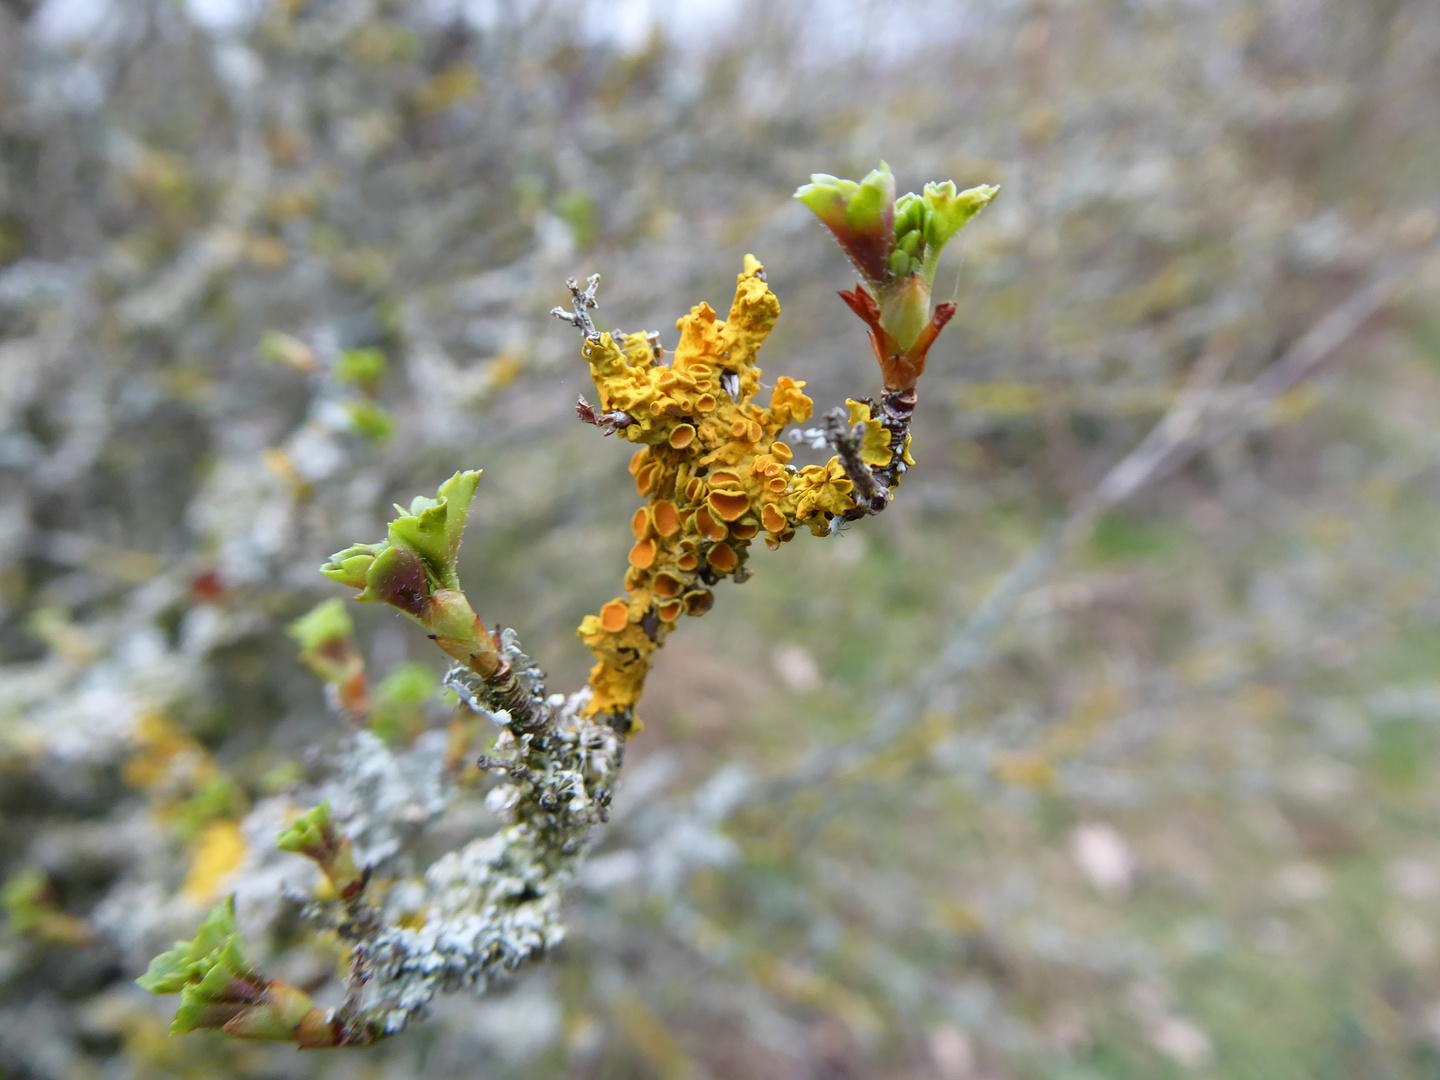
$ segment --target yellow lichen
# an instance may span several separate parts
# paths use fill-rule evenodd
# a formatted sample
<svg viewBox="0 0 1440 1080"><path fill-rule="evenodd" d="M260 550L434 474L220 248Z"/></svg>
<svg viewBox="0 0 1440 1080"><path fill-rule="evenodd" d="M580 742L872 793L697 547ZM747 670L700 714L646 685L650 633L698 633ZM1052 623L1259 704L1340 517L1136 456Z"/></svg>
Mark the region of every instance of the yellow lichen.
<svg viewBox="0 0 1440 1080"><path fill-rule="evenodd" d="M888 466L893 459L894 455L890 447L890 436L879 419L872 417L870 403L847 399L850 415L849 420L852 425L862 423L865 428L860 450L862 461L871 468Z"/></svg>
<svg viewBox="0 0 1440 1080"><path fill-rule="evenodd" d="M814 409L801 381L784 376L777 378L766 407L758 401L761 371L755 360L779 313L779 303L765 282L762 264L747 255L729 313L723 321L703 302L676 323L681 338L668 367L644 334L600 335L583 345L604 413L623 412L632 420L619 433L640 446L629 462L638 494L648 501L631 520L636 540L625 577L626 599L612 601L583 621L577 633L598 657L591 674L589 714L621 714L632 718L654 655L681 613L702 615L714 601L708 586L743 569L751 540L763 531L771 548L791 539L801 524L819 536L831 531L831 519L855 509L851 484L838 458L798 470L791 466L792 450L777 438L785 427L808 420ZM886 432L864 404L851 402L852 420L867 425L861 454L867 464L888 465L892 456Z"/></svg>
<svg viewBox="0 0 1440 1080"><path fill-rule="evenodd" d="M248 850L244 836L238 823L231 820L217 820L207 825L196 838L190 867L182 887L182 893L189 899L200 905L213 903L244 860Z"/></svg>

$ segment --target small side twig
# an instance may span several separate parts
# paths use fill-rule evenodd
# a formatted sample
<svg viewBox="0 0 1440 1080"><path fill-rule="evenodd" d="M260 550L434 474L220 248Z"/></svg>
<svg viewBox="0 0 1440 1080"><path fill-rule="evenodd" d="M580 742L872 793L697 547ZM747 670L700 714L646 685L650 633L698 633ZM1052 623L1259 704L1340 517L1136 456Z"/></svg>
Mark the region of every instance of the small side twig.
<svg viewBox="0 0 1440 1080"><path fill-rule="evenodd" d="M586 280L586 285L583 290L574 278L567 279L566 283L572 295L572 307L569 311L558 305L550 311L553 316L570 323L582 332L587 340L597 341L601 338L588 312L598 307L596 296L600 279L600 274L592 274Z"/></svg>
<svg viewBox="0 0 1440 1080"><path fill-rule="evenodd" d="M613 435L619 430L634 422L634 418L628 413L621 410L613 410L602 413L586 399L584 394L577 395L576 413L581 422L595 426L606 436Z"/></svg>
<svg viewBox="0 0 1440 1080"><path fill-rule="evenodd" d="M825 414L825 431L827 440L834 448L845 470L846 475L854 485L853 497L861 513L879 514L888 506L890 495L888 487L878 482L870 467L861 458L863 425L849 425L847 411L839 405Z"/></svg>
<svg viewBox="0 0 1440 1080"><path fill-rule="evenodd" d="M846 515L847 521L882 512L889 504L892 494L906 471L905 455L909 439L909 430L916 403L916 393L913 388L905 390L886 390L878 407L869 399L862 399L882 425L890 452L889 463L879 466L866 465L861 455L864 436L863 426L849 424L846 410L838 407L825 414L825 429L796 429L794 436L802 442L833 447L854 487L855 509Z"/></svg>

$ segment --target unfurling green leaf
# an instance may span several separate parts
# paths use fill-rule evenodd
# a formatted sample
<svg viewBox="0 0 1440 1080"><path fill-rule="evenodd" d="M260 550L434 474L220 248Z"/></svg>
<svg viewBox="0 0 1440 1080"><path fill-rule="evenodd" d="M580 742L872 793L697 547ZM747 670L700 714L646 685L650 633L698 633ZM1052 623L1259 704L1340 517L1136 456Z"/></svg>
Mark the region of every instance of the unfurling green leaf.
<svg viewBox="0 0 1440 1080"><path fill-rule="evenodd" d="M887 165L883 162L859 183L824 174L812 174L811 183L798 189L794 195L816 214L830 231L860 273L878 289L890 277L889 261L893 244L894 180Z"/></svg>
<svg viewBox="0 0 1440 1080"><path fill-rule="evenodd" d="M332 556L320 570L329 578L350 587L364 590L361 600L395 603L396 588L413 586L411 563L404 555L419 557L427 584L419 594L421 599L437 588L459 589L456 561L468 513L481 474L480 470L458 472L441 485L435 498L416 497L408 510L397 506L397 517L389 524L386 541L377 545L356 544ZM413 614L414 597L402 596L399 606Z"/></svg>
<svg viewBox="0 0 1440 1080"><path fill-rule="evenodd" d="M924 259L924 272L928 281L933 284L939 256L946 244L977 214L994 199L1000 190L998 186L982 185L957 193L953 181L947 181L942 184L928 183L923 190L923 201L929 216L924 225L926 252Z"/></svg>
<svg viewBox="0 0 1440 1080"><path fill-rule="evenodd" d="M171 1026L172 1035L207 1029L221 1029L236 1038L292 1042L302 1046L333 1046L339 1043L342 1031L303 992L287 984L267 979L245 956L235 920L233 895L213 909L191 942L177 942L174 948L152 960L146 973L135 981L143 988L155 994L181 993L181 1002Z"/></svg>
<svg viewBox="0 0 1440 1080"><path fill-rule="evenodd" d="M180 992L189 986L200 986L218 970L216 980L227 984L234 981L261 983L264 977L249 964L242 951L232 895L213 908L190 942L177 942L173 948L152 960L145 974L135 980L139 986L155 994L168 994Z"/></svg>
<svg viewBox="0 0 1440 1080"><path fill-rule="evenodd" d="M39 924L51 903L49 899L50 883L46 873L38 867L26 867L15 874L0 891L0 908L5 914L12 929L18 933L27 933Z"/></svg>
<svg viewBox="0 0 1440 1080"><path fill-rule="evenodd" d="M346 897L363 890L363 880L357 869L350 840L334 826L329 802L323 802L294 821L275 838L276 849L303 855L316 863L325 874L338 894Z"/></svg>
<svg viewBox="0 0 1440 1080"><path fill-rule="evenodd" d="M441 648L487 678L504 667L497 648L460 590L457 558L470 505L482 472L459 471L441 485L434 498L416 497L408 509L397 506L397 517L389 524L386 541L377 545L355 545L336 554L320 569L327 577L361 591L357 600L390 604L422 625Z"/></svg>

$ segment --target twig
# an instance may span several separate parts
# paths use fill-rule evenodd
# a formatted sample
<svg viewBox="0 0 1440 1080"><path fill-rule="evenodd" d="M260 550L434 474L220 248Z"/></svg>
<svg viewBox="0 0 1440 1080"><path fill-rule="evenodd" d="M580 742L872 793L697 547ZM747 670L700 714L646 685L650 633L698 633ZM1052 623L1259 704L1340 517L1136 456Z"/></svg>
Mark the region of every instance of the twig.
<svg viewBox="0 0 1440 1080"><path fill-rule="evenodd" d="M601 413L580 393L575 409L578 418L583 423L595 426L606 436L612 435L635 421L630 414L619 409Z"/></svg>
<svg viewBox="0 0 1440 1080"><path fill-rule="evenodd" d="M854 485L854 500L864 513L879 513L887 507L890 499L889 491L877 481L870 468L861 458L863 427L858 425L853 427L849 424L847 410L838 406L825 414L825 431L828 442L833 446L848 477Z"/></svg>
<svg viewBox="0 0 1440 1080"><path fill-rule="evenodd" d="M553 316L570 323L582 332L587 340L598 341L600 336L588 312L598 307L596 294L600 280L600 274L592 274L587 278L586 287L582 290L574 278L567 279L566 283L572 295L572 309L568 311L559 305L550 311Z"/></svg>

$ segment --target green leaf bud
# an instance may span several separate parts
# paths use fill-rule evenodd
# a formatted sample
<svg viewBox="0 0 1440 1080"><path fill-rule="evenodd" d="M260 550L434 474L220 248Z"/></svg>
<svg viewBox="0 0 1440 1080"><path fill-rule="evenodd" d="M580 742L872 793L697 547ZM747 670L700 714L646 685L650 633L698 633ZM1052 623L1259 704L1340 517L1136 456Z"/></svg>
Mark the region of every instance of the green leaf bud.
<svg viewBox="0 0 1440 1080"><path fill-rule="evenodd" d="M242 815L247 807L243 792L230 777L220 774L208 781L191 796L174 809L174 826L178 834L187 839L196 835L210 822L223 818L233 818Z"/></svg>
<svg viewBox="0 0 1440 1080"><path fill-rule="evenodd" d="M430 667L421 663L410 662L398 664L390 670L376 689L377 702L382 706L407 707L419 707L428 702L440 688L440 681Z"/></svg>
<svg viewBox="0 0 1440 1080"><path fill-rule="evenodd" d="M49 905L50 884L46 873L38 867L27 867L16 873L0 891L0 909L4 910L11 927L16 933L26 933L40 924Z"/></svg>
<svg viewBox="0 0 1440 1080"><path fill-rule="evenodd" d="M335 828L329 803L323 802L295 820L277 835L275 842L277 849L303 855L316 863L325 874L338 893L345 895L362 887L349 838Z"/></svg>
<svg viewBox="0 0 1440 1080"><path fill-rule="evenodd" d="M347 404L346 411L351 426L358 435L377 443L382 442L390 437L394 429L394 420L388 411L371 401L357 401Z"/></svg>
<svg viewBox="0 0 1440 1080"><path fill-rule="evenodd" d="M472 640L484 630L479 629L478 618L464 594L457 590L438 590L434 594L425 614L425 627L435 636L460 640Z"/></svg>
<svg viewBox="0 0 1440 1080"><path fill-rule="evenodd" d="M361 601L386 603L417 619L423 615L431 590L424 560L408 548L389 545L382 548L369 567L365 576L365 588L356 599Z"/></svg>
<svg viewBox="0 0 1440 1080"><path fill-rule="evenodd" d="M282 851L304 854L319 861L320 855L335 845L335 833L329 802L325 801L293 821L276 837L275 846Z"/></svg>
<svg viewBox="0 0 1440 1080"><path fill-rule="evenodd" d="M387 366L386 356L380 350L372 348L342 349L334 369L335 377L343 383L361 388L367 392L372 392L376 390L385 373Z"/></svg>
<svg viewBox="0 0 1440 1080"><path fill-rule="evenodd" d="M226 1034L234 1038L252 1041L277 1042L294 1042L299 1021L288 1023L267 1005L258 1005L238 1011L229 1021L222 1025ZM311 1001L306 995L305 1002ZM306 1012L311 1007L307 1003Z"/></svg>
<svg viewBox="0 0 1440 1080"><path fill-rule="evenodd" d="M880 299L882 325L893 337L901 349L908 349L928 323L930 319L930 289L928 281L921 274L912 274L884 293Z"/></svg>
<svg viewBox="0 0 1440 1080"><path fill-rule="evenodd" d="M312 349L299 339L279 331L271 331L263 336L257 345L257 353L260 358L268 362L287 365L308 373L316 372L320 364Z"/></svg>
<svg viewBox="0 0 1440 1080"><path fill-rule="evenodd" d="M320 603L305 615L291 623L287 629L288 635L307 653L318 653L337 643L348 642L354 636L354 626L344 602L337 598L331 598Z"/></svg>
<svg viewBox="0 0 1440 1080"><path fill-rule="evenodd" d="M246 1007L241 1003L235 1002L218 1003L211 1001L194 992L193 988L187 987L182 991L182 1000L170 1027L170 1035L182 1035L193 1031L223 1028Z"/></svg>

